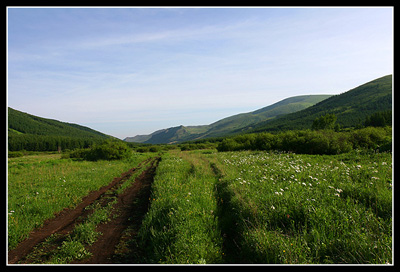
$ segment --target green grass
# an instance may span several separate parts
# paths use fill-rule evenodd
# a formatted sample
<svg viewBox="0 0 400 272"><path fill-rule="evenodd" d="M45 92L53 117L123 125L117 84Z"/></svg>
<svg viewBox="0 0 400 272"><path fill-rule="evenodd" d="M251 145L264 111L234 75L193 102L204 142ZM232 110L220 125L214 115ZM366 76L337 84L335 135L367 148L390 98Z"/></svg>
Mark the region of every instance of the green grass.
<svg viewBox="0 0 400 272"><path fill-rule="evenodd" d="M96 162L80 161L76 161L69 159L60 159L60 155L56 154L47 154L28 156L8 159L8 243L9 249L13 249L18 243L28 237L29 232L35 228L41 226L45 220L53 217L55 213L59 212L65 208L72 208L81 202L82 197L86 196L90 191L97 190L101 187L110 183L114 177L119 177L121 173L126 171L135 166L140 162L147 158L148 154L142 154L136 153L128 159L119 161L100 161Z"/></svg>
<svg viewBox="0 0 400 272"><path fill-rule="evenodd" d="M113 206L116 202L116 197L113 197L114 200L110 202L105 206L101 207L100 203L96 202L88 207L86 208L93 210L93 213L88 216L82 223L75 226L72 232L62 237L58 234L56 239L51 236L44 242L38 245L28 257L28 259L33 263L64 264L84 259L89 257L93 254L87 250L86 247L92 245L102 233L96 231L96 226L101 223L106 223L112 219L110 217L112 213Z"/></svg>
<svg viewBox="0 0 400 272"><path fill-rule="evenodd" d="M336 156L320 156L259 152L233 152L221 153L199 152L182 152L165 155L157 170L150 209L142 225L139 247L143 248L141 261L149 263L274 263L291 264L306 263L317 264L324 263L379 264L392 263L392 156L387 153L380 154L355 152Z"/></svg>
<svg viewBox="0 0 400 272"><path fill-rule="evenodd" d="M220 206L226 218L222 229L228 231L228 237L235 240L230 261L258 263L389 263L392 258L392 190L392 171L391 154L369 154L361 155L356 152L339 156L322 156L246 152L222 153L217 154L218 166L224 174L220 187L222 197L226 202ZM230 226L236 226L233 230Z"/></svg>
<svg viewBox="0 0 400 272"><path fill-rule="evenodd" d="M143 220L139 231L128 244L134 257L132 262L143 263L198 264L211 263L333 264L386 264L392 262L392 154L356 150L349 153L338 155L305 155L271 152L217 152L212 150L183 152L174 150L163 154L156 171L150 199L150 207ZM75 206L89 192L109 183L112 178L133 167L148 156L139 154L126 161L107 161L89 162L60 159L57 154L31 156L9 159L8 182L8 230L9 246L14 246L33 229L62 208ZM100 208L93 205L95 212L80 224L46 256L49 263L63 263L81 259L91 255L85 247L97 239L96 224L109 220L107 207ZM50 246L57 237L50 237L47 242Z"/></svg>
<svg viewBox="0 0 400 272"><path fill-rule="evenodd" d="M185 156L189 153L181 153L172 152L163 156L156 173L151 200L151 207L144 220L139 235L139 246L143 251L144 258L139 262L152 263L220 263L223 255L222 248L222 240L215 217L217 205L214 193L215 177L207 161L195 153Z"/></svg>

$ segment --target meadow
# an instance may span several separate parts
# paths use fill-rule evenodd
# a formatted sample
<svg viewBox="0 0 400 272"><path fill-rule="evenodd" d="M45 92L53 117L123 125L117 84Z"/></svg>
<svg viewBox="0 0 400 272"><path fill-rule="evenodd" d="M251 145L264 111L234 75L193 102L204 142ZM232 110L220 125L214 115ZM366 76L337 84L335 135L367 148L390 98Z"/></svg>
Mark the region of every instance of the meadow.
<svg viewBox="0 0 400 272"><path fill-rule="evenodd" d="M139 238L139 246L145 250L146 262L155 263L226 263L323 264L350 264L390 263L392 258L392 165L390 153L363 153L358 151L334 156L303 155L269 152L230 152L222 153L193 151L170 153L160 163L154 183L150 209L143 223Z"/></svg>
<svg viewBox="0 0 400 272"><path fill-rule="evenodd" d="M133 235L125 235L123 249L119 254L119 259L126 263L197 264L230 263L295 264L392 264L392 153L357 150L338 155L307 155L270 151L252 151L218 152L214 150L183 151L173 150L162 153L152 184L148 210L140 224L139 231ZM9 159L8 166L8 245L11 250L30 233L33 228L38 227L55 213L65 208L77 205L86 194L109 183L112 179L155 154L133 152L130 158L117 161L78 161L70 159L61 159L59 154L27 156ZM84 231L85 226L77 227L70 237ZM73 258L62 261L70 262Z"/></svg>
<svg viewBox="0 0 400 272"><path fill-rule="evenodd" d="M126 160L104 161L81 161L69 159L63 159L60 154L49 154L43 153L41 154L33 155L8 159L8 243L9 249L13 249L20 242L28 237L30 231L43 225L44 221L48 219L53 218L55 214L66 208L72 208L79 204L88 193L108 184L112 181L114 177L119 177L121 173L126 171L135 166L148 157L150 155L136 153Z"/></svg>

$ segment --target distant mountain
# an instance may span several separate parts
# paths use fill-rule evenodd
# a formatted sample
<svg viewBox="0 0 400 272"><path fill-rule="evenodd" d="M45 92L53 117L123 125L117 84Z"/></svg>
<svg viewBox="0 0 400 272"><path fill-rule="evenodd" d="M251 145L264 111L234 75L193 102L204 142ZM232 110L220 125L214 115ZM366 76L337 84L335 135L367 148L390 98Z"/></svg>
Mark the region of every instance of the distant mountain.
<svg viewBox="0 0 400 272"><path fill-rule="evenodd" d="M335 95L310 107L294 113L288 114L267 122L261 122L253 126L249 126L243 129L251 132L274 131L284 130L303 129L311 128L313 121L318 117L329 113L337 115L337 123L344 127L353 127L361 124L367 117L374 113L382 111L392 110L392 75L387 75L364 84L339 95Z"/></svg>
<svg viewBox="0 0 400 272"><path fill-rule="evenodd" d="M13 109L8 106L8 145L9 151L27 150L38 151L55 151L60 147L63 149L72 149L82 147L86 147L92 144L112 137L87 127L76 124L57 121L58 120L49 119L36 116Z"/></svg>
<svg viewBox="0 0 400 272"><path fill-rule="evenodd" d="M248 129L258 123L272 120L278 116L298 111L309 107L321 101L330 97L332 95L304 95L302 96L290 97L274 104L257 110L252 112L239 114L222 119L209 125L195 126L180 126L156 131L149 135L138 135L134 137L128 137L123 140L130 142L149 143L155 144L160 143L174 143L212 137L225 136L239 131L244 128Z"/></svg>

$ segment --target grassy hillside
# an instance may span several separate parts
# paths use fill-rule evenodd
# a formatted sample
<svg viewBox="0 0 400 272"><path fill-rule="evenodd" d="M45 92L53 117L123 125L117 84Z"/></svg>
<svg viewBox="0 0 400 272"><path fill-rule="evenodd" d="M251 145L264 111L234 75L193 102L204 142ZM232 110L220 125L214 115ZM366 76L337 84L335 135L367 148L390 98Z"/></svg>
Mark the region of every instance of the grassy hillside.
<svg viewBox="0 0 400 272"><path fill-rule="evenodd" d="M315 105L298 112L279 117L274 120L257 124L251 132L272 131L299 129L306 129L311 128L313 120L318 117L330 113L337 115L337 123L344 127L353 127L362 123L370 115L377 112L391 110L392 108L392 75L387 75L357 87L339 95L336 95L320 102Z"/></svg>
<svg viewBox="0 0 400 272"><path fill-rule="evenodd" d="M295 112L311 106L331 96L332 95L306 95L302 96L298 96L285 99L274 104L260 109L253 112L239 114L222 119L209 125L195 126L182 126L174 127L157 131L149 135L140 135L133 137L127 137L124 141L150 143L154 144L161 143L173 143L207 138L211 137L226 136L246 127L253 126L260 122L271 120L280 115Z"/></svg>
<svg viewBox="0 0 400 272"><path fill-rule="evenodd" d="M9 151L27 150L38 151L52 151L57 150L59 146L63 149L71 149L79 147L84 147L111 137L95 130L83 126L35 116L8 107L8 145Z"/></svg>
<svg viewBox="0 0 400 272"><path fill-rule="evenodd" d="M302 96L297 96L288 98L271 105L255 111L253 112L235 115L216 122L210 125L208 131L200 138L210 137L223 136L245 127L249 126L253 126L260 122L267 122L281 115L292 113L302 110L330 97L332 95L304 95Z"/></svg>

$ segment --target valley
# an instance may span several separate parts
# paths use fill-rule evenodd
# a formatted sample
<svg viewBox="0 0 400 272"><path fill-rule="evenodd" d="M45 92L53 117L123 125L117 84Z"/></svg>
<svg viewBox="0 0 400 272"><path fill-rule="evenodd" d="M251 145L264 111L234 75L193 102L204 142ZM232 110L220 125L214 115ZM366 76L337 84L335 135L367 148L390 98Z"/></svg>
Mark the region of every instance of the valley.
<svg viewBox="0 0 400 272"><path fill-rule="evenodd" d="M180 126L159 130L150 135L141 135L124 141L80 125L39 117L8 108L7 195L7 240L9 264L301 264L391 264L393 260L393 184L392 75L370 81L336 96L295 96L252 112L235 115L205 126Z"/></svg>

